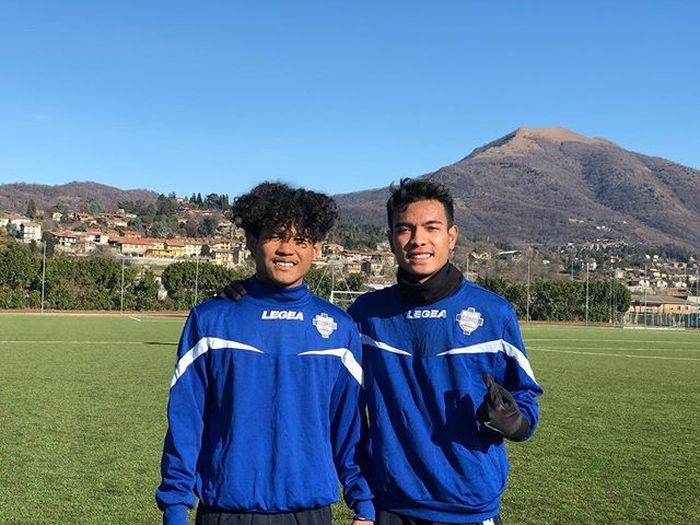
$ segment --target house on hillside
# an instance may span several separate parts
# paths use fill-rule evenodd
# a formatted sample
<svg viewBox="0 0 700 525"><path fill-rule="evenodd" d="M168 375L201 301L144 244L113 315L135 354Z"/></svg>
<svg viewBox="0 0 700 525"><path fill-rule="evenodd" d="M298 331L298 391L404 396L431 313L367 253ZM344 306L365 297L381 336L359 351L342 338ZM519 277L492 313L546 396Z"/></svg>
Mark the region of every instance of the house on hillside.
<svg viewBox="0 0 700 525"><path fill-rule="evenodd" d="M203 244L207 244L213 251L230 250L233 248L232 242L230 239L220 238L215 239L205 239Z"/></svg>
<svg viewBox="0 0 700 525"><path fill-rule="evenodd" d="M380 276L385 266L383 258L369 258L361 261L361 266L362 272L369 276Z"/></svg>
<svg viewBox="0 0 700 525"><path fill-rule="evenodd" d="M323 256L334 255L341 254L344 250L344 246L334 243L325 243L322 245L321 254Z"/></svg>
<svg viewBox="0 0 700 525"><path fill-rule="evenodd" d="M86 231L53 230L49 232L54 238L57 252L62 253L76 255L83 255L88 254L101 247L106 248L110 247L110 233L95 229L90 229Z"/></svg>
<svg viewBox="0 0 700 525"><path fill-rule="evenodd" d="M82 234L86 241L95 245L100 245L107 246L109 239L109 234L97 229L88 229Z"/></svg>
<svg viewBox="0 0 700 525"><path fill-rule="evenodd" d="M4 227L13 226L18 230L22 224L29 223L33 222L29 218L24 216L12 213L0 213L0 227Z"/></svg>
<svg viewBox="0 0 700 525"><path fill-rule="evenodd" d="M688 300L677 297L665 295L642 295L633 293L631 297L630 307L628 313L672 314L687 315L695 314L695 305Z"/></svg>
<svg viewBox="0 0 700 525"><path fill-rule="evenodd" d="M23 243L28 244L32 242L40 242L42 238L42 232L41 225L37 223L30 222L26 223L22 223L19 228L19 238Z"/></svg>
<svg viewBox="0 0 700 525"><path fill-rule="evenodd" d="M348 274L357 274L362 273L362 265L360 261L348 261L344 266L344 272Z"/></svg>
<svg viewBox="0 0 700 525"><path fill-rule="evenodd" d="M165 240L165 247L170 253L172 257L187 257L187 244L185 238L173 238Z"/></svg>
<svg viewBox="0 0 700 525"><path fill-rule="evenodd" d="M161 250L165 249L165 239L141 238L123 238L110 239L109 243L117 249L122 255L137 256L146 256L148 250Z"/></svg>
<svg viewBox="0 0 700 525"><path fill-rule="evenodd" d="M89 225L97 225L98 223L97 218L93 215L88 213L82 212L76 212L72 214L73 220Z"/></svg>
<svg viewBox="0 0 700 525"><path fill-rule="evenodd" d="M128 221L124 218L119 215L115 214L101 214L100 217L101 221L109 228L113 228L114 229L119 228L124 229L128 227Z"/></svg>
<svg viewBox="0 0 700 525"><path fill-rule="evenodd" d="M651 288L651 281L648 279L643 277L638 279L631 279L626 282L626 286L632 293L639 292L643 292L645 289L648 290Z"/></svg>
<svg viewBox="0 0 700 525"><path fill-rule="evenodd" d="M55 245L55 250L59 253L75 253L78 245L81 239L79 232L57 230L49 232L54 237Z"/></svg>
<svg viewBox="0 0 700 525"><path fill-rule="evenodd" d="M234 248L227 250L218 250L212 251L211 257L212 263L227 268L232 268L241 266L245 264L247 250L242 250L240 246L234 246Z"/></svg>

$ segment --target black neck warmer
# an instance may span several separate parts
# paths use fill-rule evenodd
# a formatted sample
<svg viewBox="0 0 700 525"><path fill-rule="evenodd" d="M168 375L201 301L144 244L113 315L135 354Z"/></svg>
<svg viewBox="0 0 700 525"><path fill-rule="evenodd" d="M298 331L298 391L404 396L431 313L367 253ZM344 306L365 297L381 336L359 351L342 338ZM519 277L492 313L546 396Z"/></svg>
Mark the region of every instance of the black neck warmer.
<svg viewBox="0 0 700 525"><path fill-rule="evenodd" d="M402 299L407 302L417 305L425 305L433 303L442 299L453 293L460 287L463 277L461 273L455 266L448 262L439 270L424 282L419 283L417 278L400 268L397 273L398 290Z"/></svg>

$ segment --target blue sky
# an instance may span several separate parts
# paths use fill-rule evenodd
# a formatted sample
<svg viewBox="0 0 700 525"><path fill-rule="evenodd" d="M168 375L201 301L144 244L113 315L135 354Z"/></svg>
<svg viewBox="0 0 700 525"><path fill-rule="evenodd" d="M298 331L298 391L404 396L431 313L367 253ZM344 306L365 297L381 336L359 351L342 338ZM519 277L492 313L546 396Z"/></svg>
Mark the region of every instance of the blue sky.
<svg viewBox="0 0 700 525"><path fill-rule="evenodd" d="M382 186L403 177L424 174L466 156L470 151L519 127L563 126L588 136L602 136L624 147L700 168L700 3L672 1L434 1L309 1L287 2L197 1L69 1L0 0L0 182L64 183L73 180L91 180L124 188L145 188L187 196L193 192L237 194L266 179L283 180L333 194Z"/></svg>

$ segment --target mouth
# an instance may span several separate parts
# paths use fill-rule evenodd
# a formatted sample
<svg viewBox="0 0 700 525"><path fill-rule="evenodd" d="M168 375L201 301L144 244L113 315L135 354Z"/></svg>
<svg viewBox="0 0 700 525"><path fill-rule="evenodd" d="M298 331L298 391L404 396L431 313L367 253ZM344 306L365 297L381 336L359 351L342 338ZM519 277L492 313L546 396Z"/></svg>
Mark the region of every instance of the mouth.
<svg viewBox="0 0 700 525"><path fill-rule="evenodd" d="M433 253L420 252L418 253L411 253L407 254L407 259L410 261L419 262L428 260L433 257Z"/></svg>
<svg viewBox="0 0 700 525"><path fill-rule="evenodd" d="M292 268L298 264L293 261L275 259L277 260L273 260L274 267L283 270L287 270Z"/></svg>

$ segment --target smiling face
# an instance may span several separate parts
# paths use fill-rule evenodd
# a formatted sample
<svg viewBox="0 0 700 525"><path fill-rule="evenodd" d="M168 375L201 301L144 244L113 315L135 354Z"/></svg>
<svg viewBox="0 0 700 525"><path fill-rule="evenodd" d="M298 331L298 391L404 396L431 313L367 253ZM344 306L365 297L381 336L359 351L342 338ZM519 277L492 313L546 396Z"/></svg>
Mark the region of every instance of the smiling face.
<svg viewBox="0 0 700 525"><path fill-rule="evenodd" d="M257 279L267 283L286 288L296 287L302 283L304 277L310 269L314 257L320 253L322 241L313 242L298 235L295 226L285 231L273 232L266 230L261 231L261 240L251 237L247 240L249 248L255 259Z"/></svg>
<svg viewBox="0 0 700 525"><path fill-rule="evenodd" d="M450 251L454 248L458 234L458 229L455 225L449 226L446 212L442 202L435 200L421 200L409 204L404 211L397 211L394 215L392 227L388 234L391 247L400 268L424 282L447 263Z"/></svg>

